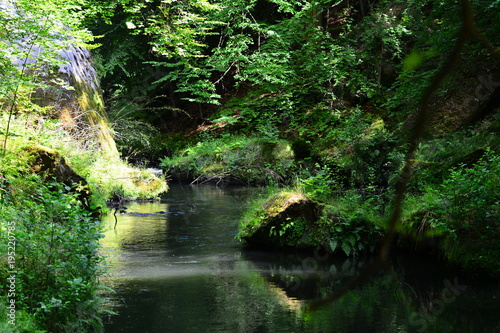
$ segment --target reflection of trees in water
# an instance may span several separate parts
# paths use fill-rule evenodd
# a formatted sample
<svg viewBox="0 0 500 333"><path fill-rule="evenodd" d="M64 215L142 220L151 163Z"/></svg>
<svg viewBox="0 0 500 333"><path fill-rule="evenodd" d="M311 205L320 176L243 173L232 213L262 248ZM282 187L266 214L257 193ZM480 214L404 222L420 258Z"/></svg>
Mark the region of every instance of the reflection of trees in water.
<svg viewBox="0 0 500 333"><path fill-rule="evenodd" d="M307 305L312 300L329 294L355 275L362 264L352 260L348 260L326 263L315 272L293 269L293 256L284 259L285 264L268 262L266 270L266 264L258 261L256 265L249 261L238 261L236 267L227 262L221 266L219 273L215 272L211 279L215 286L216 311L221 318L225 317L226 325L238 332L255 332L259 331L270 332L287 330L291 332L388 332L406 327L410 310L407 297L397 280L388 275L377 276L364 286L348 293L342 298L311 314L307 309ZM230 268L254 272L243 276L235 274L218 274L226 271ZM299 288L294 288L295 283L299 277L301 282ZM300 263L300 257L296 257L295 262ZM240 265L247 265L247 267L237 267ZM229 313L232 318L227 318Z"/></svg>
<svg viewBox="0 0 500 333"><path fill-rule="evenodd" d="M303 324L299 321L293 319L296 315L288 310L283 304L283 299L269 295L273 288L259 273L250 273L243 275L221 274L214 274L212 277L212 282L215 286L215 301L214 308L217 316L220 320L219 332L281 332L285 331L294 332L301 332L303 328ZM240 261L239 264L244 265L252 265L245 261ZM247 269L252 272L252 267Z"/></svg>
<svg viewBox="0 0 500 333"><path fill-rule="evenodd" d="M309 305L340 290L354 278L368 264L367 260L358 260L343 258L330 258L313 266L305 254L281 254L265 252L243 253L244 260L223 260L218 262L211 281L215 286L216 314L225 320L230 328L243 332L267 332L287 330L293 332L411 332L427 331L438 332L466 332L469 327L482 325L492 331L496 328L495 319L485 322L483 308L494 319L495 299L489 304L482 304L473 293L467 293L460 282L455 283L454 270L445 270L439 262L433 263L426 260L412 262L410 258L399 258L395 261L406 263L402 266L396 262L389 273L381 272L374 274L362 284L348 291L341 297L311 312ZM475 313L483 313L475 318L470 317L470 304L475 304ZM242 276L237 272L253 272ZM460 291L459 295L451 294Z"/></svg>

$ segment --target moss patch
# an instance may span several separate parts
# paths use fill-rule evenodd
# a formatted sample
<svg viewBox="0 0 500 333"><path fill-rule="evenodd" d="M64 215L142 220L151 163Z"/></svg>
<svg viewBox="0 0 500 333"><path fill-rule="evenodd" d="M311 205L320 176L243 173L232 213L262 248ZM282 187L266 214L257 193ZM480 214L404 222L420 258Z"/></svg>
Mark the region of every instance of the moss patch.
<svg viewBox="0 0 500 333"><path fill-rule="evenodd" d="M250 246L255 246L275 248L294 247L302 248L315 246L314 242L311 236L318 217L318 208L316 203L310 200L301 193L294 191L282 191L270 196L267 200L257 205L247 216L243 225L241 226L238 238Z"/></svg>

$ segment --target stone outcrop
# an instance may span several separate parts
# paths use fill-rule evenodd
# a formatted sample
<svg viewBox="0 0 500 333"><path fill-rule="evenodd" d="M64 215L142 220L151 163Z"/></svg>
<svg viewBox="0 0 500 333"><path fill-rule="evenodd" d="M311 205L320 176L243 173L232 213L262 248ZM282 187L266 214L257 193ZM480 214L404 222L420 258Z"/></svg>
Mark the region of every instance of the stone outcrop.
<svg viewBox="0 0 500 333"><path fill-rule="evenodd" d="M70 29L66 27L67 34L59 32L52 34L52 38L47 36L41 37L34 32L19 35L16 40L10 42L12 47L18 50L18 56L12 56L10 60L20 73L35 74L42 84L31 96L34 103L43 107L48 107L52 118L60 118L66 130L74 135L81 142L95 141L102 150L112 155L119 156L109 123L108 117L105 109L97 73L94 67L93 60L89 50L72 42L74 37L69 33ZM15 21L17 19L32 20L35 25L37 20L17 6L16 2L0 0L0 9L5 16ZM47 54L49 59L54 56L64 64L60 66L53 66L44 61ZM55 21L54 26L59 25Z"/></svg>
<svg viewBox="0 0 500 333"><path fill-rule="evenodd" d="M32 157L31 166L31 172L39 175L47 181L56 181L72 188L72 191L78 193L78 197L85 209L92 212L90 201L91 192L86 180L75 172L66 162L59 152L53 149L39 145L28 147L26 152Z"/></svg>
<svg viewBox="0 0 500 333"><path fill-rule="evenodd" d="M297 248L309 248L317 245L311 243L311 235L315 228L315 223L318 218L318 208L316 203L310 200L300 193L288 192L282 192L273 197L264 204L263 209L263 215L258 226L248 229L241 238L249 247L280 248L294 247Z"/></svg>
<svg viewBox="0 0 500 333"><path fill-rule="evenodd" d="M109 123L96 71L93 66L92 58L88 50L72 45L69 50L62 52L60 56L67 63L55 73L48 75L44 75L44 80L48 82L62 80L64 85L49 85L49 87L37 90L32 99L39 105L51 107L51 113L54 118L59 118L67 131L73 134L78 139L82 141L95 140L100 145L101 149L118 157L118 153Z"/></svg>

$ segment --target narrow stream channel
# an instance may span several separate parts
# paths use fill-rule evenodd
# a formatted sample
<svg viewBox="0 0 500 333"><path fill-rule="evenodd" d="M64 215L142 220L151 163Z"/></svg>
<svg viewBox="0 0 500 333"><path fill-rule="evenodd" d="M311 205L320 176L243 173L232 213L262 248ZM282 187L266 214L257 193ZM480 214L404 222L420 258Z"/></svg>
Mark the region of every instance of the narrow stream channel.
<svg viewBox="0 0 500 333"><path fill-rule="evenodd" d="M246 204L259 194L259 190L250 188L219 188L212 186L187 187L173 185L164 201L149 203L133 203L128 206L127 214L118 215L117 226L112 215L105 217L106 232L102 242L102 252L107 258L109 269L101 282L117 292L106 295L118 315L109 317L104 331L109 333L128 332L132 333L183 332L391 332L500 332L500 289L498 283L473 280L432 260L400 256L394 259L393 273L373 276L368 282L337 300L316 311L308 312L305 306L314 300L326 297L346 284L358 273L365 261L331 257L320 250L314 254L247 251L234 239L242 211Z"/></svg>

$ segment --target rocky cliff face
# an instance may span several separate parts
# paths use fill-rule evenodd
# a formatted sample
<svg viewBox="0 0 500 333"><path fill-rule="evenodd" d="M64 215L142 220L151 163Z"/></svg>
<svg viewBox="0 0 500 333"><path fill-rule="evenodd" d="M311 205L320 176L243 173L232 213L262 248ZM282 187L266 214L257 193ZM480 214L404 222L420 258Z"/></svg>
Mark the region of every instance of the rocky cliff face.
<svg viewBox="0 0 500 333"><path fill-rule="evenodd" d="M68 28L57 22L40 22L36 24L37 19L32 17L17 6L15 1L0 0L0 10L4 16L5 22L10 22L9 33L13 34L5 43L14 50L10 52L10 61L18 69L20 78L31 76L30 80L39 87L31 96L32 101L41 106L48 107L50 116L62 119L65 128L81 141L96 141L102 150L118 157L118 153L104 106L102 95L96 71L93 66L92 58L89 51L84 47L77 45ZM14 22L22 22L30 20L35 21L29 30L16 26Z"/></svg>
<svg viewBox="0 0 500 333"><path fill-rule="evenodd" d="M54 74L44 75L47 83L55 79L62 80L64 84L53 84L46 88L38 89L34 97L36 103L42 106L52 106L52 115L62 120L66 129L82 140L97 140L103 150L118 157L118 153L105 109L97 74L92 63L92 58L88 50L77 46L71 45L67 51L61 53L61 57L68 62Z"/></svg>

